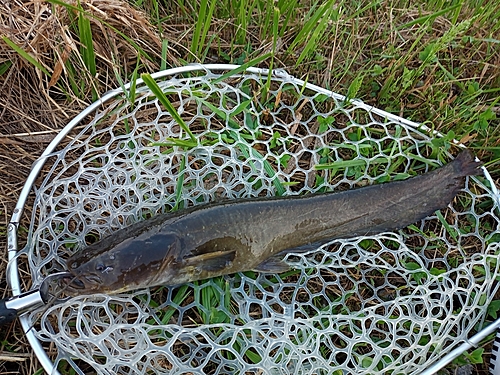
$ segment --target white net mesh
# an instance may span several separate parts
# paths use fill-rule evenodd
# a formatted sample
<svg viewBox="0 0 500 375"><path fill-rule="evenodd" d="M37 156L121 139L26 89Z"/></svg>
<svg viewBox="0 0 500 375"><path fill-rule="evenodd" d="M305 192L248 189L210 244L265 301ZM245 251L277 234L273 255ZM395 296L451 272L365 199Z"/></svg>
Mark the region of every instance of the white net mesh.
<svg viewBox="0 0 500 375"><path fill-rule="evenodd" d="M279 276L248 272L170 288L161 287L114 296L104 295L82 296L29 315L39 340L55 344L58 366L73 366L77 373L122 374L245 374L333 374L412 373L427 367L468 337L472 329L485 318L487 305L496 290L499 229L498 207L485 178L469 178L466 187L447 209L401 231L369 237L333 241L312 252L286 256L292 270ZM80 248L127 225L162 212L220 199L281 194L302 194L343 189L400 179L431 170L450 160L446 143L400 122L376 115L355 102L343 102L298 84L288 75L272 76L267 97L263 92L268 77L249 73L214 82L220 74L208 71L171 76L158 83L197 139L193 142L145 86L139 84L134 101L118 96L87 117L71 135L72 139L49 157L38 188L26 246L21 253L26 255L35 285L48 274L65 269L64 260Z"/></svg>

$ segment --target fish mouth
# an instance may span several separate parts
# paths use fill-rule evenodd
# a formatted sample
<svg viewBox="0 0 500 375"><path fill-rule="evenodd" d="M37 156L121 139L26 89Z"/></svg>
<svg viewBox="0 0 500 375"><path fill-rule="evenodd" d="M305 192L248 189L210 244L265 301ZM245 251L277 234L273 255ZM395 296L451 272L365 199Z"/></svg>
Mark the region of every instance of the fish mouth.
<svg viewBox="0 0 500 375"><path fill-rule="evenodd" d="M59 281L60 285L67 294L71 295L75 295L84 294L84 292L94 290L98 288L102 283L102 281L100 277L96 275L76 276L70 273L61 277Z"/></svg>

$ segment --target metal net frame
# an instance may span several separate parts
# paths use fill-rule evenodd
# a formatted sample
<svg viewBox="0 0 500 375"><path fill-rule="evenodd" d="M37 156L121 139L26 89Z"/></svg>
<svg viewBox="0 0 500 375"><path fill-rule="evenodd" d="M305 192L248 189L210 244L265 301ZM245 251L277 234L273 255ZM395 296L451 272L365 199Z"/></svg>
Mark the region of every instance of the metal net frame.
<svg viewBox="0 0 500 375"><path fill-rule="evenodd" d="M57 373L57 367L72 366L76 373L121 374L251 374L328 374L419 373L455 349L485 320L488 304L497 290L500 219L498 193L486 170L484 176L468 178L465 187L449 207L403 230L373 236L336 240L305 254L288 254L291 271L277 275L248 272L172 287L158 287L117 295L81 296L28 313L20 319L35 350L47 371ZM220 77L237 65L193 65L154 74L157 83L195 136L194 140L172 117L142 81L138 81L134 97L120 89L109 92L67 125L35 164L12 218L18 223L30 190L34 188L34 205L24 248L17 250L18 232L9 234L10 267L8 276L15 295L21 292L18 267L28 268L35 288L48 274L65 269L65 259L81 248L128 225L163 212L217 200L259 196L286 195L341 190L406 178L432 170L452 159L453 146L423 126L289 76L286 72L253 68L227 77ZM51 343L57 354L49 359L41 343Z"/></svg>

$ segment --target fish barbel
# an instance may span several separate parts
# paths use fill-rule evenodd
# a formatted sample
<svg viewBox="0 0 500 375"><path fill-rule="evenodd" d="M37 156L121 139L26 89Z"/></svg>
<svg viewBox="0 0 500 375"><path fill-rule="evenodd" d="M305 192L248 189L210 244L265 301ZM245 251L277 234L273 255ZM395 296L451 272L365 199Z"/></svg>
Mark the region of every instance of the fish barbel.
<svg viewBox="0 0 500 375"><path fill-rule="evenodd" d="M163 285L174 285L249 270L278 273L290 269L282 259L286 253L309 250L329 240L374 234L403 228L424 218L449 204L460 189L464 187L465 176L480 174L480 163L475 161L472 153L466 149L448 164L433 171L402 181L374 185L341 192L295 196L236 200L198 206L172 213L162 214L122 229L72 255L67 261L67 268L73 277L64 279L67 294L72 295L99 293L111 294L142 288Z"/></svg>

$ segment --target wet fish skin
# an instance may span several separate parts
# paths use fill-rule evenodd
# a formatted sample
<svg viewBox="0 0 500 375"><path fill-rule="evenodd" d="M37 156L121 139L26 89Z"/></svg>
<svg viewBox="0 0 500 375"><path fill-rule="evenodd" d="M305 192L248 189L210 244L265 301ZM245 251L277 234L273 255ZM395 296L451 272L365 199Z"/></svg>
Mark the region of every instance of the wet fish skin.
<svg viewBox="0 0 500 375"><path fill-rule="evenodd" d="M67 267L74 277L66 280L68 295L99 293L113 294L140 288L162 285L176 285L192 281L249 270L268 272L281 272L289 268L280 259L287 253L312 249L319 244L333 239L369 235L402 228L414 223L447 206L464 185L465 176L481 174L480 163L476 162L472 153L465 149L456 159L439 169L402 181L373 185L348 191L300 196L237 200L195 207L173 213L163 214L127 227L76 253L67 260Z"/></svg>

